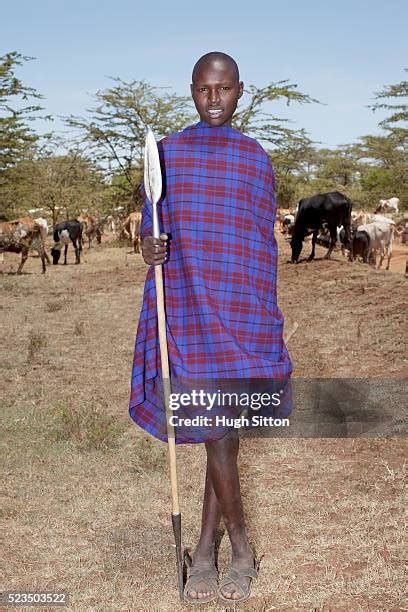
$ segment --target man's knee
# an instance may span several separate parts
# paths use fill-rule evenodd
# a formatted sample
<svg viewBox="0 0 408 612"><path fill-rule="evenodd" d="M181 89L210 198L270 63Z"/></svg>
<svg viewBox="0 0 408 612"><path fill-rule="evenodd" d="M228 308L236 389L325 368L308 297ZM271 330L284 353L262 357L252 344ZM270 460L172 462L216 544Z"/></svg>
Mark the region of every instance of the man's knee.
<svg viewBox="0 0 408 612"><path fill-rule="evenodd" d="M229 432L223 437L221 439L208 441L205 445L206 447L207 455L210 459L214 458L221 463L228 463L236 460L239 446L239 438L237 430L235 429Z"/></svg>

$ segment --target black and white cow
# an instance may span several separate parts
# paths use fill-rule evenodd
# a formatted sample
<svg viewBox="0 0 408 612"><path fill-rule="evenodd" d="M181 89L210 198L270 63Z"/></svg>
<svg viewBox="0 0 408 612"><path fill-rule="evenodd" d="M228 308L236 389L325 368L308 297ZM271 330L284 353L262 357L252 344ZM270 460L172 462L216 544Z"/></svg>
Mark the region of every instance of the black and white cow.
<svg viewBox="0 0 408 612"><path fill-rule="evenodd" d="M71 241L75 250L76 264L80 264L80 253L82 249L82 226L80 222L76 220L70 220L57 224L54 229L53 236L55 244L51 252L53 259L53 264L57 265L60 258L62 246L65 245L64 256L64 264L67 264L67 255L68 245Z"/></svg>
<svg viewBox="0 0 408 612"><path fill-rule="evenodd" d="M290 235L292 234L293 226L294 228L295 219L295 215L291 214L285 214L281 222L282 226L282 233L284 234L288 233Z"/></svg>
<svg viewBox="0 0 408 612"><path fill-rule="evenodd" d="M339 192L335 191L316 195L311 197L302 199L299 203L299 207L292 233L291 245L292 249L292 263L297 263L302 249L304 238L308 235L312 234L312 251L309 257L310 262L315 256L315 244L320 230L327 226L330 237L330 244L325 258L329 259L337 240L337 228L342 225L344 227L345 235L344 241L347 248L351 247L350 233L352 204L351 200Z"/></svg>

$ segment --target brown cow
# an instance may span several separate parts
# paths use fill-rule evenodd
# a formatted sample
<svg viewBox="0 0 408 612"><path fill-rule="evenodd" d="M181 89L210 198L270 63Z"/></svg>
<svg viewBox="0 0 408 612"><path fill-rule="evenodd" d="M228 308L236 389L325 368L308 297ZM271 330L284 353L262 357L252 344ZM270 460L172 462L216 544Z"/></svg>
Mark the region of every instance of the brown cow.
<svg viewBox="0 0 408 612"><path fill-rule="evenodd" d="M140 252L139 244L140 246L140 228L142 216L141 212L136 211L131 213L130 213L124 222L123 227L124 232L127 238L131 239L131 242L133 246L135 254Z"/></svg>
<svg viewBox="0 0 408 612"><path fill-rule="evenodd" d="M88 239L88 247L90 250L93 239L95 236L99 245L101 241L101 230L98 222L96 218L89 215L85 215L81 214L77 219L81 223L82 227L82 235L85 234ZM83 240L81 239L82 243L80 248L82 249Z"/></svg>
<svg viewBox="0 0 408 612"><path fill-rule="evenodd" d="M16 274L20 274L25 263L28 257L29 249L34 248L39 254L42 264L42 272L46 273L46 258L43 243L43 228L35 220L29 219L19 219L9 222L4 222L0 223L0 252L7 252L22 253L22 259Z"/></svg>

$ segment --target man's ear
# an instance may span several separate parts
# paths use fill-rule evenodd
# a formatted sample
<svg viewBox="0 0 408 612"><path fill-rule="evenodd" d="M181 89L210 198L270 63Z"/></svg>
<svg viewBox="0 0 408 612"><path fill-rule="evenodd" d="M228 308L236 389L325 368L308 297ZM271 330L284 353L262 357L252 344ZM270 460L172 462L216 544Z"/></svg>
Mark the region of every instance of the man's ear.
<svg viewBox="0 0 408 612"><path fill-rule="evenodd" d="M240 81L238 87L238 99L242 97L244 90L244 85L243 81Z"/></svg>
<svg viewBox="0 0 408 612"><path fill-rule="evenodd" d="M190 84L190 90L192 96L193 94L193 84Z"/></svg>

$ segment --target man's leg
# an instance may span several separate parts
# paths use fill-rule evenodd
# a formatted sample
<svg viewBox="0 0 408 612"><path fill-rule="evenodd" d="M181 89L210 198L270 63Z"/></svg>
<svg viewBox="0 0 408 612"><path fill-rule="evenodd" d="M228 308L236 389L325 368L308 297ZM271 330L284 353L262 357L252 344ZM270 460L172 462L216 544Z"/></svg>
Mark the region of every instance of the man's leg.
<svg viewBox="0 0 408 612"><path fill-rule="evenodd" d="M202 515L202 519L200 539L193 554L193 566L201 569L206 569L214 566L214 550L216 534L221 516L220 506L216 497L209 474L208 465L207 465ZM204 582L198 582L194 589L188 590L191 597L199 599L205 597L216 595L212 590L208 590L208 585Z"/></svg>
<svg viewBox="0 0 408 612"><path fill-rule="evenodd" d="M240 489L237 461L239 445L239 438L235 429L221 440L206 442L207 460L207 473L211 481L211 485L215 493L223 519L229 535L232 549L232 567L238 570L242 570L254 567L254 557L247 538ZM222 589L222 595L227 598L236 599L242 597L242 593L230 583ZM250 579L244 579L249 583Z"/></svg>

